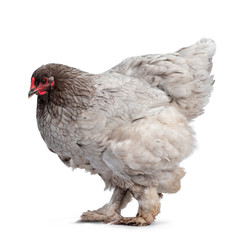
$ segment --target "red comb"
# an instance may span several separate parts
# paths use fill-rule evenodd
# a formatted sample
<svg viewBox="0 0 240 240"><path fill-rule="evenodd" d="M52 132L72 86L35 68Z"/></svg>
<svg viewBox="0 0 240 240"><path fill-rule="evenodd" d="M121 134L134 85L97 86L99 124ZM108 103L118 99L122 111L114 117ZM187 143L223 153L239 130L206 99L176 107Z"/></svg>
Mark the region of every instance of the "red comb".
<svg viewBox="0 0 240 240"><path fill-rule="evenodd" d="M35 79L36 78L32 77L31 82L31 90L34 86L35 88Z"/></svg>

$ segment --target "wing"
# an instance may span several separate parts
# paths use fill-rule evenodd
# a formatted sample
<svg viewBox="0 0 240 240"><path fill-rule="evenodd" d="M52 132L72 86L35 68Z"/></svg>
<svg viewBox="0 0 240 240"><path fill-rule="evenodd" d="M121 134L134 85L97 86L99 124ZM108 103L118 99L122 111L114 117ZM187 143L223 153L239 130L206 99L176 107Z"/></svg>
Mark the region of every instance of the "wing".
<svg viewBox="0 0 240 240"><path fill-rule="evenodd" d="M160 89L153 89L150 85L145 83L137 78L123 75L118 73L107 72L101 76L101 78L97 79L95 87L97 91L94 98L92 100L92 104L95 112L101 112L110 119L115 118L132 121L159 113L165 106L169 104L170 98Z"/></svg>
<svg viewBox="0 0 240 240"><path fill-rule="evenodd" d="M194 45L186 48L181 49L175 53L162 55L157 54L128 58L121 63L110 70L109 72L117 72L124 75L135 77L149 84L154 88L162 89L167 95L171 97L176 106L185 114L188 119L192 119L203 113L203 109L208 102L212 90L213 80L213 76L210 75L212 64L212 57L215 52L215 43L209 39L202 39Z"/></svg>

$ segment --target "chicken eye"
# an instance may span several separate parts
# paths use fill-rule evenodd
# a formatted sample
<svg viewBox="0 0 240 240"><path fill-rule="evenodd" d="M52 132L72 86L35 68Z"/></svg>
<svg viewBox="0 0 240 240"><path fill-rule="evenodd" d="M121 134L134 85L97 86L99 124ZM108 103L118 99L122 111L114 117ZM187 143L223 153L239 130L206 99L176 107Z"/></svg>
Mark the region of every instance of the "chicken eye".
<svg viewBox="0 0 240 240"><path fill-rule="evenodd" d="M48 82L48 78L44 78L42 81L42 84L46 84Z"/></svg>

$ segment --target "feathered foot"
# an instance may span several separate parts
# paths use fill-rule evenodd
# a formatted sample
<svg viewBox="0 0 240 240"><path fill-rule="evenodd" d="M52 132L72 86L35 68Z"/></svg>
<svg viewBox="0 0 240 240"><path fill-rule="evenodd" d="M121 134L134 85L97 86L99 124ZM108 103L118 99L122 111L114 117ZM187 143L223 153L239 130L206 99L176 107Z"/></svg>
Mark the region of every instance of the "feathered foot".
<svg viewBox="0 0 240 240"><path fill-rule="evenodd" d="M147 223L147 222L144 218L140 217L123 217L113 223L114 224L119 225L123 225L138 226L146 226L150 224L151 223Z"/></svg>
<svg viewBox="0 0 240 240"><path fill-rule="evenodd" d="M81 216L81 221L84 222L101 222L108 223L112 222L121 218L121 215L117 213L116 212L111 215L107 211L93 210L95 211L90 211L84 212Z"/></svg>
<svg viewBox="0 0 240 240"><path fill-rule="evenodd" d="M118 220L122 217L120 214L122 208L124 208L131 198L130 192L127 192L129 191L118 188L116 188L110 201L110 202L97 210L84 212L81 216L81 221L84 222L97 222L102 221L106 223L112 222Z"/></svg>
<svg viewBox="0 0 240 240"><path fill-rule="evenodd" d="M144 190L140 191L139 190L135 192L133 190L133 194L135 198L139 201L139 206L138 213L136 217L123 217L113 223L116 224L122 225L139 226L143 226L150 225L155 219L155 218L160 211L160 208L159 195L156 189L154 188L145 188Z"/></svg>

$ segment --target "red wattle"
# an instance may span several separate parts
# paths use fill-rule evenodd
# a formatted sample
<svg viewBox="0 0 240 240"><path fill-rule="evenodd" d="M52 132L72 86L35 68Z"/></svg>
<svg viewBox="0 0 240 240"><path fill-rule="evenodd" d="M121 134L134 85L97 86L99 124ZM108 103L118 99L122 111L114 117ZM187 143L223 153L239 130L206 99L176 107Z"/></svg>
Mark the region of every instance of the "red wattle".
<svg viewBox="0 0 240 240"><path fill-rule="evenodd" d="M39 95L43 95L47 92L46 91L42 91L38 90Z"/></svg>

